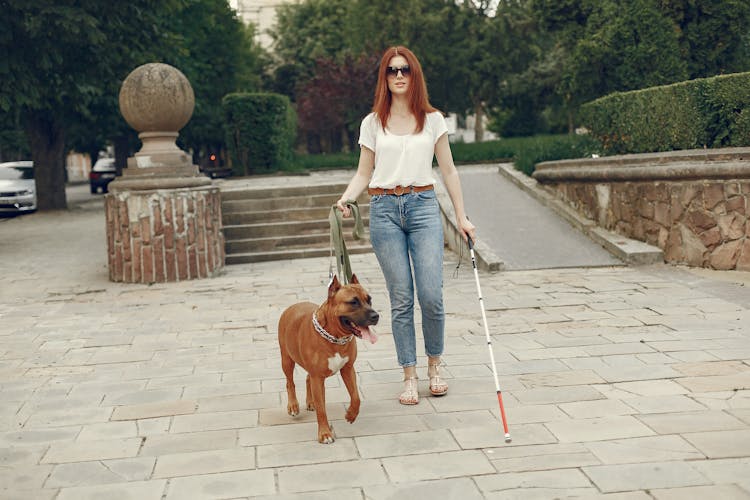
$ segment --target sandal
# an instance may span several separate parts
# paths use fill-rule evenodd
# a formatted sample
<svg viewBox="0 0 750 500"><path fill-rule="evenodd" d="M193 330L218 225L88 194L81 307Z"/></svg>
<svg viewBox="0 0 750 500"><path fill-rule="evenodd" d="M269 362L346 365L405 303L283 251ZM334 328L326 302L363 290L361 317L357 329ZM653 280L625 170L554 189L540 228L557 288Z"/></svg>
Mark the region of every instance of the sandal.
<svg viewBox="0 0 750 500"><path fill-rule="evenodd" d="M418 377L410 377L404 379L404 390L399 397L399 402L404 405L414 405L418 404L419 400L418 389Z"/></svg>
<svg viewBox="0 0 750 500"><path fill-rule="evenodd" d="M442 396L446 394L448 390L448 386L446 382L443 381L439 373L439 367L440 363L428 364L429 387L430 393L434 396Z"/></svg>

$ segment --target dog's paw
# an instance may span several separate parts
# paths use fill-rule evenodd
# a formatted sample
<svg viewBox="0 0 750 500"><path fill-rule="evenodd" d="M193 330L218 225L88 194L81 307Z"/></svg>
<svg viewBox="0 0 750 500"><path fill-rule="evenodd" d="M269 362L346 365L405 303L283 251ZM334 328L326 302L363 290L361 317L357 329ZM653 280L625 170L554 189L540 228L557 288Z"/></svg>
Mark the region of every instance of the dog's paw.
<svg viewBox="0 0 750 500"><path fill-rule="evenodd" d="M298 404L289 404L287 407L287 411L290 416L295 417L299 414L299 408Z"/></svg>
<svg viewBox="0 0 750 500"><path fill-rule="evenodd" d="M310 411L315 411L315 407L313 403L308 403L307 406L307 410Z"/></svg>
<svg viewBox="0 0 750 500"><path fill-rule="evenodd" d="M318 432L318 439L319 443L324 444L332 444L335 440L333 433L333 431L329 429L329 430L325 431L323 430Z"/></svg>
<svg viewBox="0 0 750 500"><path fill-rule="evenodd" d="M357 417L359 412L354 410L353 411L351 408L346 411L345 418L347 422L352 423L356 420Z"/></svg>

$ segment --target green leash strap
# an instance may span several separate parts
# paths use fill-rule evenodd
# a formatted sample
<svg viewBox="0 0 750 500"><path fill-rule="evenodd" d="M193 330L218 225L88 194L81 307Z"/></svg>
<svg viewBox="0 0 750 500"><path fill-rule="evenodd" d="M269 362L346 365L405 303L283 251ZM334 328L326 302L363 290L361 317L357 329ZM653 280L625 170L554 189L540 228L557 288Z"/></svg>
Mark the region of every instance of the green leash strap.
<svg viewBox="0 0 750 500"><path fill-rule="evenodd" d="M342 227L343 219L343 214L334 204L329 213L331 252L332 259L335 252L337 268L337 275L343 284L349 284L352 276L352 271L349 256L344 239ZM364 233L364 225L362 221L357 201L353 200L347 200L346 205L351 209L354 219L355 225L351 236L356 240L361 239ZM329 267L329 276L331 282L333 279L333 268L332 263Z"/></svg>

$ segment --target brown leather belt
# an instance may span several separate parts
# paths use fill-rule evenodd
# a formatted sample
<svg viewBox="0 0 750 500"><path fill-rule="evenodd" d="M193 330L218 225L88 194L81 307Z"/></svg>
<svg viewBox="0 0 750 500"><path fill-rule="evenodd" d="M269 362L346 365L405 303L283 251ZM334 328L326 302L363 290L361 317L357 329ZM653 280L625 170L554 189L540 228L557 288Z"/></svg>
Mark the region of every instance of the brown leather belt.
<svg viewBox="0 0 750 500"><path fill-rule="evenodd" d="M426 191L434 189L434 185L428 185L424 186L397 186L393 188L368 188L368 194L372 196L375 195L392 195L401 196L401 195L414 192L414 193L419 192Z"/></svg>

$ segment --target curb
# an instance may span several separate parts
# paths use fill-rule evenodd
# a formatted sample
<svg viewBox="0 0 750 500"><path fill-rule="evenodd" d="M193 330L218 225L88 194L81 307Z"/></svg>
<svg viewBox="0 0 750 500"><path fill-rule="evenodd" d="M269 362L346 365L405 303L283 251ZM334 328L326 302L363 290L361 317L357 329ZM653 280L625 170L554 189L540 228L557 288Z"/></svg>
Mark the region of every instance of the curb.
<svg viewBox="0 0 750 500"><path fill-rule="evenodd" d="M448 193L438 172L435 172L434 176L436 180L435 189L442 216L445 242L449 249L459 255L470 252L459 231L456 222L455 212ZM494 252L491 248L480 240L475 242L474 251L478 268L484 271L491 272L497 272L505 269L504 263Z"/></svg>
<svg viewBox="0 0 750 500"><path fill-rule="evenodd" d="M593 221L581 215L571 207L547 191L533 178L529 177L514 169L512 165L499 165L498 172L535 199L551 209L577 229L618 258L627 264L642 265L664 263L664 252L659 248L637 240L631 239L604 229L600 227Z"/></svg>

